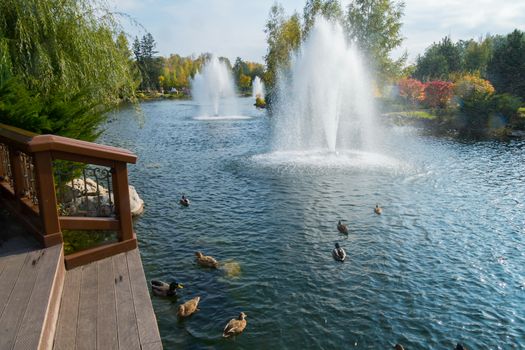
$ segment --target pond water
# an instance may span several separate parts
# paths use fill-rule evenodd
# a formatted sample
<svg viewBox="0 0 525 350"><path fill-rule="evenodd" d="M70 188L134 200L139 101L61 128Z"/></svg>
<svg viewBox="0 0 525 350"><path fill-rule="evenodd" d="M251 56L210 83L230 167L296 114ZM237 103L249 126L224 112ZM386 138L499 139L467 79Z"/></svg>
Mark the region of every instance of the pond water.
<svg viewBox="0 0 525 350"><path fill-rule="evenodd" d="M336 155L308 153L270 153L272 118L252 107L253 99L240 99L241 115L235 118L198 118L199 107L190 101L161 101L141 104L142 115L127 107L113 115L100 142L133 150L139 157L138 163L129 167L130 180L146 203L146 212L134 222L147 279L175 280L185 285L177 300L152 297L165 349L388 349L397 341L409 349L453 349L458 341L473 349L516 349L525 347L525 142L471 142L425 136L410 128L388 128L383 135L384 151L379 154L352 152ZM247 314L248 325L244 333L233 341L220 338L225 323L242 311ZM197 295L201 297L200 311L182 322L176 318L178 304ZM196 266L194 252L199 250L218 259L224 266L216 271ZM335 262L330 253L336 241L347 250L348 258L344 263ZM346 219L351 233L342 236L335 227L339 219ZM178 200L183 192L192 200L189 208L179 207ZM373 208L377 202L384 208L382 216L374 215Z"/></svg>

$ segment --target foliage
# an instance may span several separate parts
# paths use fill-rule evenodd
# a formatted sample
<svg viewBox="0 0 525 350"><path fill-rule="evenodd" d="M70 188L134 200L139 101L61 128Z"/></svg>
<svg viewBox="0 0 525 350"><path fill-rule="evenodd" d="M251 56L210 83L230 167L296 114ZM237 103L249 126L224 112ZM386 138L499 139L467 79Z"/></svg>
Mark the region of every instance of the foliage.
<svg viewBox="0 0 525 350"><path fill-rule="evenodd" d="M340 4L338 0L307 0L303 10L303 29L302 33L303 37L306 37L313 26L314 25L316 16L322 15L325 18L332 21L337 21L342 22L343 16L343 12Z"/></svg>
<svg viewBox="0 0 525 350"><path fill-rule="evenodd" d="M497 94L492 97L492 110L499 116L510 122L516 121L520 116L520 108L522 104L522 100L518 97L507 93Z"/></svg>
<svg viewBox="0 0 525 350"><path fill-rule="evenodd" d="M409 78L407 79L403 79L398 82L399 96L403 98L408 102L414 105L419 102L423 101L425 96L424 94L425 88L425 84L424 84L418 80Z"/></svg>
<svg viewBox="0 0 525 350"><path fill-rule="evenodd" d="M155 48L156 44L153 36L149 33L145 34L140 41L137 36L133 43L132 48L138 70L140 73L141 79L139 87L140 90L158 90L163 82L158 79L162 72L162 66L163 62L162 58L154 56L156 53Z"/></svg>
<svg viewBox="0 0 525 350"><path fill-rule="evenodd" d="M498 92L506 92L520 97L525 100L525 33L516 29L505 37L502 37L494 43L494 49L493 54L487 69L489 78Z"/></svg>
<svg viewBox="0 0 525 350"><path fill-rule="evenodd" d="M402 42L401 28L402 24L401 19L404 9L404 3L390 0L353 0L348 7L346 22L346 27L349 38L356 41L369 57L374 61L378 76L381 82L386 82L400 75L407 56L402 57L396 61L392 60L389 56L393 49L397 48Z"/></svg>
<svg viewBox="0 0 525 350"><path fill-rule="evenodd" d="M486 78L487 66L492 53L495 38L491 36L487 36L476 41L472 39L468 40L463 40L453 43L449 37L445 37L438 43L434 43L428 47L423 55L418 56L415 70L412 76L418 79L425 81L440 79L453 79L454 76L460 76L466 73L479 75Z"/></svg>
<svg viewBox="0 0 525 350"><path fill-rule="evenodd" d="M64 252L66 255L82 250L95 247L104 244L112 243L117 241L117 233L112 231L96 231L74 230L63 230L62 232L64 243Z"/></svg>
<svg viewBox="0 0 525 350"><path fill-rule="evenodd" d="M457 43L461 53L462 71L470 73L476 73L486 78L487 70L487 66L492 54L493 41L493 37L487 35L485 38L481 38L477 41L472 39L465 41L461 40Z"/></svg>
<svg viewBox="0 0 525 350"><path fill-rule="evenodd" d="M258 95L256 98L255 106L260 108L264 108L266 107L266 103L264 99L260 96Z"/></svg>
<svg viewBox="0 0 525 350"><path fill-rule="evenodd" d="M491 83L487 80L481 78L477 76L471 74L467 74L459 78L455 83L454 88L455 96L462 100L468 99L476 95L490 95L494 94L495 90Z"/></svg>
<svg viewBox="0 0 525 350"><path fill-rule="evenodd" d="M38 133L50 133L93 142L99 135L98 126L104 119L103 113L107 111L104 106L90 99L88 93L82 91L66 99L62 93L44 97L39 94L29 90L20 79L13 78L0 87L0 122Z"/></svg>
<svg viewBox="0 0 525 350"><path fill-rule="evenodd" d="M300 19L298 14L296 13L290 17L285 17L284 10L282 5L274 4L271 9L269 14L269 18L266 24L265 31L267 38L268 49L265 58L267 70L264 77L265 82L270 92L276 82L277 72L281 69L288 67L290 60L290 53L298 48L301 42L302 35Z"/></svg>
<svg viewBox="0 0 525 350"><path fill-rule="evenodd" d="M431 108L446 108L448 105L453 95L453 88L454 84L450 82L442 81L431 81L426 84L424 92L425 95L424 100L425 105Z"/></svg>
<svg viewBox="0 0 525 350"><path fill-rule="evenodd" d="M449 79L451 73L458 72L462 70L460 46L453 43L449 37L444 37L440 43L434 43L428 48L426 50L423 56L418 56L417 60L416 69L413 76L418 79L425 81L440 79Z"/></svg>
<svg viewBox="0 0 525 350"><path fill-rule="evenodd" d="M2 111L3 120L16 121L20 127L34 131L43 130L69 136L76 135L81 138L91 139L95 136L101 112L115 106L123 98L132 96L135 88L130 65L125 52L116 43L120 30L115 18L98 3L86 0L64 0L60 1L46 0L5 0L0 3L0 80ZM31 115L23 118L22 111L25 111ZM72 115L73 110L81 114Z"/></svg>
<svg viewBox="0 0 525 350"><path fill-rule="evenodd" d="M239 89L243 92L247 92L250 90L252 81L254 80L256 76L262 77L264 74L264 66L261 64L253 62L244 61L238 56L232 69L235 81Z"/></svg>
<svg viewBox="0 0 525 350"><path fill-rule="evenodd" d="M189 88L190 84L190 81L201 68L205 62L211 58L211 53L200 54L198 57L189 56L191 57L183 57L177 54L173 54L166 58L162 58L162 75L164 78L162 82L162 87L166 90L170 89L174 87L178 89Z"/></svg>

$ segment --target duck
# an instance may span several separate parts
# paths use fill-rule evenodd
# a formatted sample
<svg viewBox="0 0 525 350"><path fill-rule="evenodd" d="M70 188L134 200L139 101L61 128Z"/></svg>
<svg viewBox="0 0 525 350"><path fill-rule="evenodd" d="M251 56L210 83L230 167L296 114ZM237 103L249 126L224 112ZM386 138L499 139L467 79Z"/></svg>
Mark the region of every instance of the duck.
<svg viewBox="0 0 525 350"><path fill-rule="evenodd" d="M348 234L348 227L347 225L342 223L342 220L339 220L337 226L338 231L341 233Z"/></svg>
<svg viewBox="0 0 525 350"><path fill-rule="evenodd" d="M335 247L332 252L332 254L335 260L343 262L346 258L346 253L343 248L340 247L338 243L335 243Z"/></svg>
<svg viewBox="0 0 525 350"><path fill-rule="evenodd" d="M183 194L180 200L179 201L180 205L187 207L189 206L190 202L188 198L186 198L184 194Z"/></svg>
<svg viewBox="0 0 525 350"><path fill-rule="evenodd" d="M204 267L217 268L219 264L216 259L210 256L206 256L201 252L196 252L195 255L196 255L196 259L198 264Z"/></svg>
<svg viewBox="0 0 525 350"><path fill-rule="evenodd" d="M457 344L454 350L467 350L461 343L457 343Z"/></svg>
<svg viewBox="0 0 525 350"><path fill-rule="evenodd" d="M187 317L191 315L199 309L197 309L200 299L199 295L196 297L192 299L191 299L180 305L179 304L177 315L181 318Z"/></svg>
<svg viewBox="0 0 525 350"><path fill-rule="evenodd" d="M241 312L238 317L237 319L231 319L227 324L224 329L223 333L223 337L226 338L233 336L235 336L241 334L245 328L247 324L246 317L248 316L243 312Z"/></svg>
<svg viewBox="0 0 525 350"><path fill-rule="evenodd" d="M382 208L378 206L378 205L377 203L374 209L374 212L378 215L380 215L382 212Z"/></svg>
<svg viewBox="0 0 525 350"><path fill-rule="evenodd" d="M152 289L153 294L159 296L168 297L176 295L176 289L182 289L183 285L174 281L168 284L168 283L161 281L155 280L151 280L150 284Z"/></svg>
<svg viewBox="0 0 525 350"><path fill-rule="evenodd" d="M396 350L404 350L404 347L403 346L399 344L396 344L392 347Z"/></svg>

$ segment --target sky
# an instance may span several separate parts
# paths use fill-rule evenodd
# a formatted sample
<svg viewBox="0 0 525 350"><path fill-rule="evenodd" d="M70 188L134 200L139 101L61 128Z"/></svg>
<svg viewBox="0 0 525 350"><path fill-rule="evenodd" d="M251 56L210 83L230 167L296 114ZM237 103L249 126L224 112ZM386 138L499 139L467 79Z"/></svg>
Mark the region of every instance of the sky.
<svg viewBox="0 0 525 350"><path fill-rule="evenodd" d="M151 33L156 41L158 54L165 56L175 53L186 56L208 52L227 57L233 62L237 56L249 61L262 62L267 49L264 28L270 8L276 0L108 0L112 10L127 14L133 21L122 18L123 27L133 37L137 36L141 37L146 31ZM472 38L477 39L488 34L507 34L516 28L525 31L525 0L405 0L402 34L405 39L402 45L392 53L393 57L398 57L406 51L410 62L414 62L418 54L424 53L424 49L434 42L438 42L445 36L450 36L453 41ZM296 11L301 14L306 0L279 0L288 15ZM343 5L349 4L350 0L342 0Z"/></svg>

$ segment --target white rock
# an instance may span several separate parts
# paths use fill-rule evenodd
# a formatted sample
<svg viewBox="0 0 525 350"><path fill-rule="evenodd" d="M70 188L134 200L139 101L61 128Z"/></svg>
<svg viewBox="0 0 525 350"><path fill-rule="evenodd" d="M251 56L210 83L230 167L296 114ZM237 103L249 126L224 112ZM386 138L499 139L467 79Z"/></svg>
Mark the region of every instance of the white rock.
<svg viewBox="0 0 525 350"><path fill-rule="evenodd" d="M113 192L111 195L111 203L110 203L108 190L99 184L98 189L95 181L87 177L85 183L83 179L75 179L65 185L67 189L63 195L61 209L62 215L77 216L99 216L106 217L112 215L112 203L114 206L114 201ZM130 207L132 216L137 216L142 214L144 210L144 202L139 196L134 186L129 186Z"/></svg>
<svg viewBox="0 0 525 350"><path fill-rule="evenodd" d="M130 204L131 212L132 216L137 216L142 214L144 210L144 202L139 196L136 190L133 185L132 187L130 184L129 188Z"/></svg>

